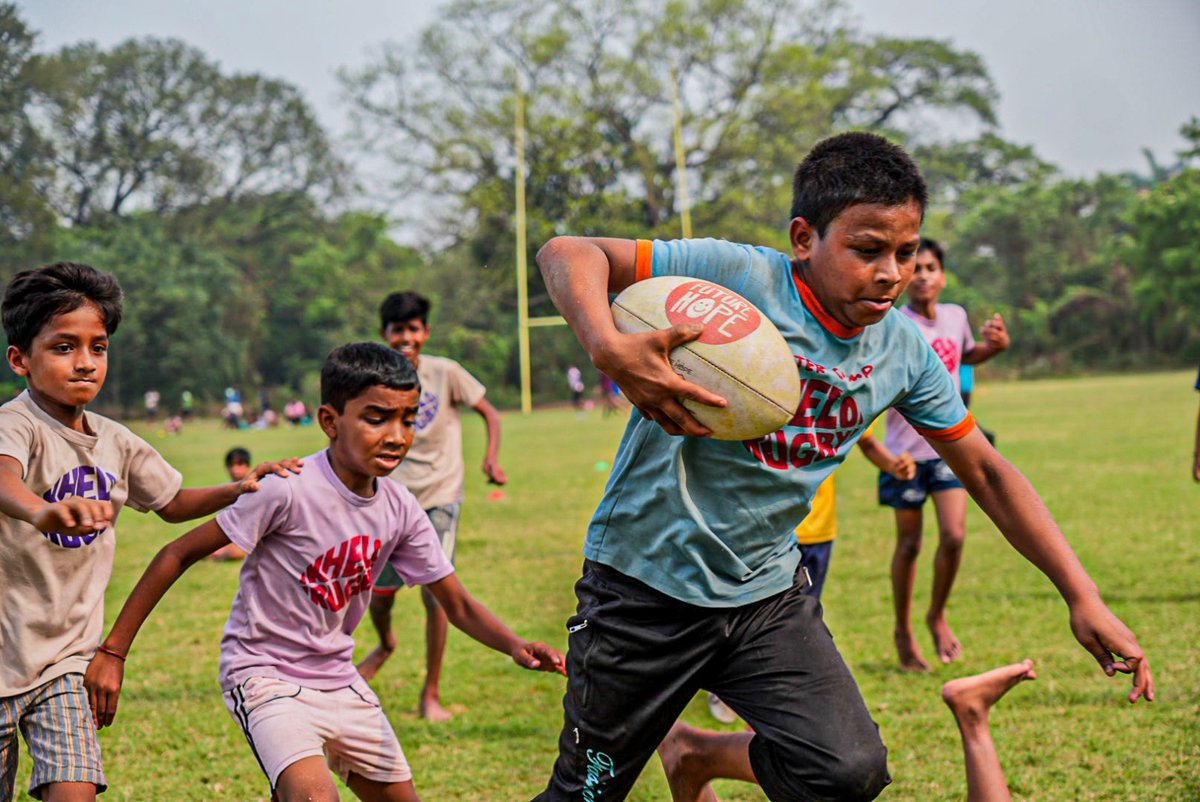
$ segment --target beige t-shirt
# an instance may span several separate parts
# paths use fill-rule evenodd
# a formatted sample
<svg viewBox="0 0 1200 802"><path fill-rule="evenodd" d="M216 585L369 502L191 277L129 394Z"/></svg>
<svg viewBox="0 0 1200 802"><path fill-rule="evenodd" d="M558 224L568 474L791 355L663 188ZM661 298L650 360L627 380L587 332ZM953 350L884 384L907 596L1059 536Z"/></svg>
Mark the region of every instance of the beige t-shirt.
<svg viewBox="0 0 1200 802"><path fill-rule="evenodd" d="M67 673L83 673L102 637L104 592L111 575L115 544L115 517L126 504L140 511L158 510L172 500L182 484L182 477L151 446L119 423L92 413L84 413L93 436L70 429L37 407L27 392L0 407L0 454L21 462L24 482L33 493L54 502L74 495L113 502L114 526L94 535L73 536L39 532L32 525L0 515L0 697L19 694Z"/></svg>
<svg viewBox="0 0 1200 802"><path fill-rule="evenodd" d="M485 387L458 363L450 358L422 355L418 362L418 374L422 387L413 445L405 459L391 475L413 493L424 510L439 505L461 502L465 472L462 451L462 438L459 406L475 406L485 396Z"/></svg>

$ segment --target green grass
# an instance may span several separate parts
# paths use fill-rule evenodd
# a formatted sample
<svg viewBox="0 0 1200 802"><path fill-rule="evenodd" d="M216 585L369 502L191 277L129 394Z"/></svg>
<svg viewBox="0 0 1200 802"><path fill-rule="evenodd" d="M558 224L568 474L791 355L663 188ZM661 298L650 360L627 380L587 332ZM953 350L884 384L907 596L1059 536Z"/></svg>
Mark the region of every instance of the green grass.
<svg viewBox="0 0 1200 802"><path fill-rule="evenodd" d="M1017 800L1195 800L1200 798L1200 541L1197 526L1200 490L1188 477L1196 404L1189 375L1178 373L1012 383L982 383L973 411L999 435L999 447L1038 487L1115 612L1132 625L1152 659L1159 690L1156 704L1126 704L1127 680L1106 678L1069 634L1065 607L1046 579L1017 555L976 508L969 514L967 556L950 607L951 622L965 647L962 661L921 676L901 674L894 665L888 567L893 539L891 515L874 503L874 477L865 460L853 456L839 476L840 529L824 600L827 619L891 750L889 800L962 800L966 791L957 732L937 693L942 681L1029 656L1036 660L1040 679L1012 691L992 716L996 743ZM468 483L458 551L459 572L467 587L523 635L564 647L584 527L607 477L596 463L611 460L623 421L556 410L504 417L503 463L512 479L503 499L490 501L481 475L482 431L473 415L467 422ZM267 787L242 736L225 711L215 680L219 637L236 583L236 565L205 563L192 568L155 611L132 650L117 724L101 734L111 788L104 798L122 800L265 800ZM457 718L446 725L427 725L413 713L423 674L422 614L417 592L403 591L395 609L401 647L375 683L414 769L418 791L428 800L521 800L536 794L549 774L561 719L561 678L528 672L452 630L442 692ZM307 453L322 445L316 428L233 433L201 421L176 438L149 437L193 486L220 481L222 454L231 445L246 445L257 459ZM109 622L158 546L185 530L129 511L122 517L116 566L106 603ZM670 798L655 759L630 798L645 802ZM933 535L930 531L921 565L915 610L928 602ZM757 788L721 783L721 800L762 800ZM695 725L714 726L698 696L685 715ZM358 634L360 656L373 645L369 623ZM28 782L29 760L23 754L19 788Z"/></svg>

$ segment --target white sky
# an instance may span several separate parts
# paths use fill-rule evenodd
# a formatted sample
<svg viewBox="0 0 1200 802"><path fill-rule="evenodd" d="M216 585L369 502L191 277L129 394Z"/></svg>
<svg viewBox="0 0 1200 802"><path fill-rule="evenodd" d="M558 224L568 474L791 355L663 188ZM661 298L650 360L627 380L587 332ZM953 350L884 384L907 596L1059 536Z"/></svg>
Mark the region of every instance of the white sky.
<svg viewBox="0 0 1200 802"><path fill-rule="evenodd" d="M1200 114L1200 0L873 0L849 0L867 31L899 36L951 39L957 47L977 51L983 58L1000 92L998 112L1002 136L1022 144L1032 144L1040 155L1075 176L1146 167L1140 148L1149 147L1162 162L1171 162L1182 143L1177 130L1189 117ZM17 0L27 21L41 34L39 45L44 50L89 38L107 47L134 35L176 36L202 49L229 70L254 71L288 80L302 88L330 130L344 130L346 113L339 103L335 68L361 65L383 40L407 40L435 18L436 4L411 0L53 0Z"/></svg>

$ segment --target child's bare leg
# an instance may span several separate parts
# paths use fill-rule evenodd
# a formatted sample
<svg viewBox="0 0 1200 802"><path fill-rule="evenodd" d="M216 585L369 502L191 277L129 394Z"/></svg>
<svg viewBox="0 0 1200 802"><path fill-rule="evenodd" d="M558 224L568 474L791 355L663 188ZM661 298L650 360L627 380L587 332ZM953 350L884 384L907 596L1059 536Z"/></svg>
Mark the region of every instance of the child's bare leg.
<svg viewBox="0 0 1200 802"><path fill-rule="evenodd" d="M97 798L97 786L90 782L54 782L42 786L42 802L94 802Z"/></svg>
<svg viewBox="0 0 1200 802"><path fill-rule="evenodd" d="M928 670L930 666L920 653L912 628L911 617L911 608L916 576L916 562L921 548L922 530L922 510L918 509L896 509L897 539L891 567L895 622L894 637L901 669L912 671Z"/></svg>
<svg viewBox="0 0 1200 802"><path fill-rule="evenodd" d="M713 779L733 779L757 783L749 758L749 743L754 736L753 732L724 733L697 729L678 720L657 748L671 792L673 802L719 802L710 784Z"/></svg>
<svg viewBox="0 0 1200 802"><path fill-rule="evenodd" d="M341 802L324 757L312 756L298 760L285 768L277 780L274 798L281 802Z"/></svg>
<svg viewBox="0 0 1200 802"><path fill-rule="evenodd" d="M1011 798L991 734L988 719L990 709L1007 691L1022 681L1037 678L1030 659L980 674L953 680L943 685L942 696L954 716L962 737L968 786L968 802L1010 802Z"/></svg>
<svg viewBox="0 0 1200 802"><path fill-rule="evenodd" d="M412 780L398 782L384 782L366 779L355 773L351 773L347 784L351 791L363 802L420 802Z"/></svg>
<svg viewBox="0 0 1200 802"><path fill-rule="evenodd" d="M965 490L956 488L932 493L938 520L939 542L934 559L933 587L930 606L926 616L926 621L933 637L938 657L942 663L948 663L958 658L961 652L961 645L946 621L945 612L950 592L962 561L968 495Z"/></svg>
<svg viewBox="0 0 1200 802"><path fill-rule="evenodd" d="M431 593L423 586L421 591L426 610L426 676L419 702L419 712L422 717L431 721L446 721L452 718L451 713L443 707L440 701L440 677L446 644L448 629L448 620L445 613Z"/></svg>
<svg viewBox="0 0 1200 802"><path fill-rule="evenodd" d="M370 618L380 638L380 645L369 654L357 667L359 674L366 680L373 679L395 650L397 643L391 624L391 613L394 603L394 596L390 594L373 593L369 605Z"/></svg>

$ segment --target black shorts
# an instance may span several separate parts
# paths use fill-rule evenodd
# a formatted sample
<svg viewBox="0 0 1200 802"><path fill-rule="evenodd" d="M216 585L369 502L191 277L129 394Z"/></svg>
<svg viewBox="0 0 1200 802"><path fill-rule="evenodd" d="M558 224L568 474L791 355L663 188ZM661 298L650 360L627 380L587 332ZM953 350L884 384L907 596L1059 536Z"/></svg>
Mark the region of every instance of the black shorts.
<svg viewBox="0 0 1200 802"><path fill-rule="evenodd" d="M569 619L568 682L564 702L565 719L552 778L538 802L586 800L614 802L625 798L649 757L699 689L713 691L755 729L749 759L760 784L770 800L873 800L889 781L885 749L856 684L824 624L819 600L805 594L804 572L790 589L760 602L733 608L701 608L673 599L607 566L587 560L576 588L578 613Z"/></svg>

